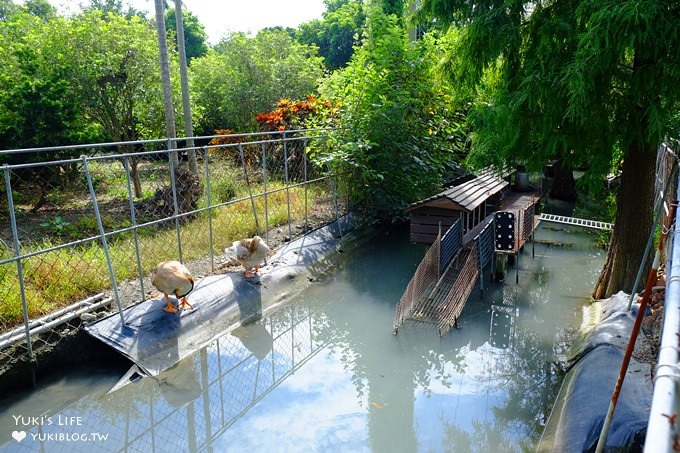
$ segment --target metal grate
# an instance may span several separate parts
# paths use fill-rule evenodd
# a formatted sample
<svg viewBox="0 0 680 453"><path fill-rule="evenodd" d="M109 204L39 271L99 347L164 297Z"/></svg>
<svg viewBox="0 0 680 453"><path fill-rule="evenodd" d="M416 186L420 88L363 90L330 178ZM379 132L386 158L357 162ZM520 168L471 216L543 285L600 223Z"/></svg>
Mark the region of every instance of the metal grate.
<svg viewBox="0 0 680 453"><path fill-rule="evenodd" d="M605 222L569 217L562 216L550 214L542 213L539 218L542 221L552 222L577 226L601 230L609 230L613 229L613 224Z"/></svg>
<svg viewBox="0 0 680 453"><path fill-rule="evenodd" d="M470 248L463 249L460 258L461 266L452 277L454 281L451 289L442 301L437 304L437 319L440 335L446 334L451 328L455 326L460 315L479 275L478 260L478 248L472 243Z"/></svg>
<svg viewBox="0 0 680 453"><path fill-rule="evenodd" d="M440 270L445 269L455 255L461 248L462 244L461 219L458 219L445 233L441 240L440 247Z"/></svg>
<svg viewBox="0 0 680 453"><path fill-rule="evenodd" d="M399 327L413 312L422 298L427 296L436 284L439 278L439 271L441 234L438 234L434 242L429 248L408 284L406 289L401 298L396 310L394 325L394 333L397 333Z"/></svg>
<svg viewBox="0 0 680 453"><path fill-rule="evenodd" d="M484 268L493 258L494 254L494 217L491 216L480 233L474 238L477 245L479 254L479 265L480 269Z"/></svg>
<svg viewBox="0 0 680 453"><path fill-rule="evenodd" d="M521 243L523 244L527 242L534 230L535 226L535 214L534 216L535 208L535 204L529 204L522 212L522 220Z"/></svg>
<svg viewBox="0 0 680 453"><path fill-rule="evenodd" d="M443 249L443 241L438 237L420 264L403 295L397 308L394 325L394 332L397 333L400 326L407 319L432 324L438 327L440 335L444 335L455 325L480 274L480 250L485 256L485 265L493 256L493 222L492 217L478 235L464 247L458 247L445 268L433 271L433 262L438 254L438 249ZM449 231L455 232L455 224Z"/></svg>

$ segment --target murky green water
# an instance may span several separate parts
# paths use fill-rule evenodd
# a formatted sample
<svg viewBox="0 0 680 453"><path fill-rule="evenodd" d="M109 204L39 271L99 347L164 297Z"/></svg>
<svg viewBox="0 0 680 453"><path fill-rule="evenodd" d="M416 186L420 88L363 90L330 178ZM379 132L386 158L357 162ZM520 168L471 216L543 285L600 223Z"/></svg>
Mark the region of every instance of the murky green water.
<svg viewBox="0 0 680 453"><path fill-rule="evenodd" d="M594 247L594 234L568 233L541 226L535 236L540 243L528 244L519 260L518 272L511 265L505 282L491 285L486 272L484 296L477 287L463 312L458 328L442 339L426 326L404 325L396 336L391 333L395 306L426 249L409 243L407 230L392 231L345 253L341 262L319 281L313 284L297 301L255 324L225 335L157 379L147 378L107 394L122 372L74 372L30 394L0 403L0 451L156 451L275 452L344 451L361 452L517 451L535 447L553 402L560 379L558 359L564 357L566 332L580 323L580 307L588 298L605 255Z"/></svg>

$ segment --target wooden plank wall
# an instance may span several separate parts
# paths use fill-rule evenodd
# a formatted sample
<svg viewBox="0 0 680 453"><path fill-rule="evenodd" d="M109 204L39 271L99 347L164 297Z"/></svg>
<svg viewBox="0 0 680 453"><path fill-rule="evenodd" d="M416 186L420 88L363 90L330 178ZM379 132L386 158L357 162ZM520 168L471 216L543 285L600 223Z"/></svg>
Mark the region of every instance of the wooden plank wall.
<svg viewBox="0 0 680 453"><path fill-rule="evenodd" d="M443 235L449 227L459 219L461 211L423 206L410 212L410 238L411 242L427 244L432 244L438 234L440 222Z"/></svg>

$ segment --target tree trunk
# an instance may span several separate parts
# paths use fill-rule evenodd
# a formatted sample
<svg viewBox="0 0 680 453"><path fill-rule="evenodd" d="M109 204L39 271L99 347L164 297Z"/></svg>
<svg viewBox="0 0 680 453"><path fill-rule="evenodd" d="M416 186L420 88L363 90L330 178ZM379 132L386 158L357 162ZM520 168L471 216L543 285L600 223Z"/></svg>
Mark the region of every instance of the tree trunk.
<svg viewBox="0 0 680 453"><path fill-rule="evenodd" d="M631 292L640 267L644 278L651 267L652 256L647 257L646 262L642 262L645 246L652 231L652 224L654 212L656 157L656 147L659 143L650 143L649 137L655 136L650 130L647 114L650 105L660 103L659 98L636 98L637 94L633 92L630 101L629 115L630 131L638 131L633 137L624 156L620 186L617 192L617 210L614 229L603 269L592 297L598 299L605 298L620 290ZM648 49L636 47L633 59L632 80L640 78L639 72L656 60L646 55Z"/></svg>
<svg viewBox="0 0 680 453"><path fill-rule="evenodd" d="M169 67L165 21L164 19L165 7L164 1L160 0L155 0L156 24L159 47L161 77L163 88L166 135L168 142L168 150L175 169L179 167L179 162L177 152L171 152L172 149L176 149L176 142L171 139L176 139L176 134L174 110L172 98L172 92Z"/></svg>
<svg viewBox="0 0 680 453"><path fill-rule="evenodd" d="M628 292L632 290L644 253L645 245L652 228L654 191L654 176L656 165L656 154L654 145L632 141L624 160L620 186L617 193L617 210L614 228L604 266L593 294L594 299L606 298L621 290ZM647 271L651 263L651 257L644 266Z"/></svg>
<svg viewBox="0 0 680 453"><path fill-rule="evenodd" d="M137 158L131 158L130 161L130 169L131 179L133 184L134 194L136 198L141 199L143 195L141 183L139 174L138 167L139 162Z"/></svg>
<svg viewBox="0 0 680 453"><path fill-rule="evenodd" d="M572 167L560 159L560 160L555 163L555 174L550 193L550 197L565 201L576 201L577 196L575 179L574 179Z"/></svg>

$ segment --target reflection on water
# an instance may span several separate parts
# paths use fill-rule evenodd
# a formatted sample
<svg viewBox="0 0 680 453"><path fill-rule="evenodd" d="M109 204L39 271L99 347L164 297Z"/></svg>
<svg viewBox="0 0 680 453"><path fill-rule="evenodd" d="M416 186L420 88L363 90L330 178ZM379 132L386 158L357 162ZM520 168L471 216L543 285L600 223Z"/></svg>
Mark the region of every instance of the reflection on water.
<svg viewBox="0 0 680 453"><path fill-rule="evenodd" d="M580 306L587 298L605 256L592 245L593 236L566 233L541 227L536 233L537 239L571 246L535 245L533 259L530 243L518 261L519 284L514 278L489 286L486 278L484 297L475 290L459 322L459 328L442 338L430 326L406 323L395 337L391 332L395 307L425 249L408 243L407 231L392 231L345 253L341 262L303 294L298 301L265 318L228 333L158 377L145 379L108 394L83 382L77 401L60 406L44 406L43 392L55 392L54 388L34 392L29 398L8 405L0 413L0 448L9 451L291 451L518 451L535 446L551 407L560 380L558 360L563 356L568 330L579 322Z"/></svg>

